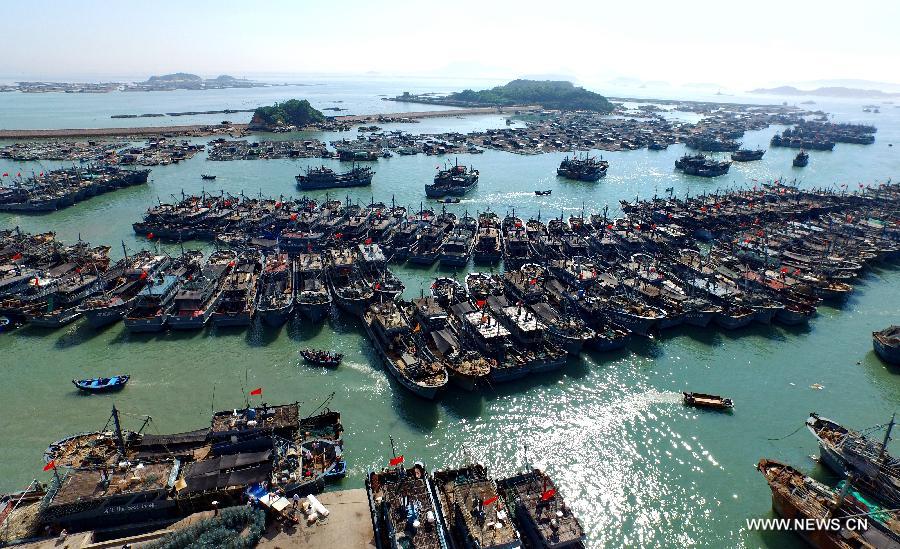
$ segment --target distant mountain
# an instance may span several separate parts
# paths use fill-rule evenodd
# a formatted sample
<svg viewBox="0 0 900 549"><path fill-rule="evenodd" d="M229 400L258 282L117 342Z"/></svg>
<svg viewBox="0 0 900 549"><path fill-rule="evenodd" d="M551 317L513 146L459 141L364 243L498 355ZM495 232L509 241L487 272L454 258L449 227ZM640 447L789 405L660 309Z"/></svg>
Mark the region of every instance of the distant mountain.
<svg viewBox="0 0 900 549"><path fill-rule="evenodd" d="M551 109L584 110L603 112L611 112L614 106L603 96L580 87L576 87L569 81L535 80L517 79L505 85L478 91L469 89L448 95L444 100L451 104L474 106L505 106L535 104Z"/></svg>
<svg viewBox="0 0 900 549"><path fill-rule="evenodd" d="M781 86L773 88L760 88L752 90L748 93L758 94L792 96L812 96L842 98L860 98L873 99L894 97L900 94L887 93L880 90L851 88L839 86L826 87L822 87L810 90L802 90L792 86Z"/></svg>

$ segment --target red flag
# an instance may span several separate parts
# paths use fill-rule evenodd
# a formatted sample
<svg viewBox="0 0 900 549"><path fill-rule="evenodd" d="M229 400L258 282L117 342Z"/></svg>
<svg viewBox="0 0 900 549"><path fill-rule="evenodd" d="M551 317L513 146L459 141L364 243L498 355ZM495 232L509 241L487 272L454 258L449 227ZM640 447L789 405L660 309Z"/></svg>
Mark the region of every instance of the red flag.
<svg viewBox="0 0 900 549"><path fill-rule="evenodd" d="M789 270L785 267L782 267L781 269L781 273L787 273L788 271Z"/></svg>
<svg viewBox="0 0 900 549"><path fill-rule="evenodd" d="M44 173L42 170L39 175L41 177L43 177Z"/></svg>
<svg viewBox="0 0 900 549"><path fill-rule="evenodd" d="M611 224L608 224L606 228L609 230L611 230L615 227Z"/></svg>
<svg viewBox="0 0 900 549"><path fill-rule="evenodd" d="M496 495L494 496L486 499L482 501L483 506L488 506L492 504L498 500L499 496Z"/></svg>
<svg viewBox="0 0 900 549"><path fill-rule="evenodd" d="M140 275L140 279L143 280L144 280L148 277L148 273L146 271L142 271Z"/></svg>
<svg viewBox="0 0 900 549"><path fill-rule="evenodd" d="M228 263L229 268L230 267L234 267L235 265L235 261L233 260Z"/></svg>
<svg viewBox="0 0 900 549"><path fill-rule="evenodd" d="M56 460L52 460L46 464L43 468L43 471L48 471L56 468L55 461Z"/></svg>
<svg viewBox="0 0 900 549"><path fill-rule="evenodd" d="M21 177L21 172L18 172L17 175L17 177Z"/></svg>
<svg viewBox="0 0 900 549"><path fill-rule="evenodd" d="M22 254L17 252L16 254L12 256L12 260L18 260L22 258L23 257Z"/></svg>
<svg viewBox="0 0 900 549"><path fill-rule="evenodd" d="M390 466L396 466L404 462L404 457L405 456L401 455L396 457L395 457L390 460L389 463Z"/></svg>
<svg viewBox="0 0 900 549"><path fill-rule="evenodd" d="M151 232L147 234L147 238L152 240L154 237L155 236L154 233Z"/></svg>
<svg viewBox="0 0 900 549"><path fill-rule="evenodd" d="M251 396L261 396L262 394L262 389L261 387L253 390L250 393Z"/></svg>
<svg viewBox="0 0 900 549"><path fill-rule="evenodd" d="M552 488L545 491L541 494L541 499L542 501L546 501L554 497L556 491L557 490Z"/></svg>
<svg viewBox="0 0 900 549"><path fill-rule="evenodd" d="M368 245L372 244L372 238L368 238L364 241L366 245Z"/></svg>
<svg viewBox="0 0 900 549"><path fill-rule="evenodd" d="M375 291L376 290L380 290L381 289L381 285L380 282L376 282L374 286Z"/></svg>
<svg viewBox="0 0 900 549"><path fill-rule="evenodd" d="M343 234L339 232L334 235L335 240L336 239L341 239L343 235Z"/></svg>
<svg viewBox="0 0 900 549"><path fill-rule="evenodd" d="M485 300L477 300L476 303L476 307L480 309L481 309L485 306L486 302Z"/></svg>
<svg viewBox="0 0 900 549"><path fill-rule="evenodd" d="M8 177L9 175L9 173L8 172L4 172L3 175L3 177Z"/></svg>

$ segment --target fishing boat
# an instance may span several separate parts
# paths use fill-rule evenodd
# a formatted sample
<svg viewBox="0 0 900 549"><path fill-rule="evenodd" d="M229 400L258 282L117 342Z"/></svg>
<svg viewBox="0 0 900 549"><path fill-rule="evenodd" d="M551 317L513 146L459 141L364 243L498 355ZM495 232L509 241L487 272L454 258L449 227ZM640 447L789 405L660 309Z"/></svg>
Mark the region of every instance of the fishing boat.
<svg viewBox="0 0 900 549"><path fill-rule="evenodd" d="M366 477L365 483L374 531L374 541L377 549L402 549L407 548L428 549L447 549L451 548L446 531L440 515L431 482L423 463L417 462L410 468L403 467L403 456L397 456L390 461L393 465L378 472L372 471Z"/></svg>
<svg viewBox="0 0 900 549"><path fill-rule="evenodd" d="M265 324L276 328L282 326L290 317L293 311L295 302L294 285L295 276L294 263L287 254L281 253L269 257L265 262L265 266L260 279L260 294L257 312Z"/></svg>
<svg viewBox="0 0 900 549"><path fill-rule="evenodd" d="M448 372L442 363L428 358L423 352L417 336L421 326L412 327L405 307L393 301L383 303L376 303L370 306L364 315L364 323L370 340L382 359L386 367L402 386L419 396L432 401L448 383Z"/></svg>
<svg viewBox="0 0 900 549"><path fill-rule="evenodd" d="M146 280L146 284L136 296L132 308L125 314L124 323L126 330L133 333L156 332L162 331L166 325L173 300L181 286L198 273L201 267L200 262L203 255L199 252L188 252L179 257L167 268Z"/></svg>
<svg viewBox="0 0 900 549"><path fill-rule="evenodd" d="M501 498L495 482L488 475L484 467L476 463L457 469L435 471L432 475L432 484L443 521L447 528L453 547L459 548L502 549L517 549L523 546L506 503Z"/></svg>
<svg viewBox="0 0 900 549"><path fill-rule="evenodd" d="M79 380L72 380L72 383L80 390L92 393L100 393L117 391L122 389L130 379L130 375L119 375L115 376Z"/></svg>
<svg viewBox="0 0 900 549"><path fill-rule="evenodd" d="M317 168L307 168L306 174L300 174L295 177L299 190L308 190L363 186L370 185L375 174L370 167L358 166L354 165L349 172L337 173L333 170L324 166Z"/></svg>
<svg viewBox="0 0 900 549"><path fill-rule="evenodd" d="M552 194L552 189L548 189L546 190L535 190L534 193L537 196L548 196Z"/></svg>
<svg viewBox="0 0 900 549"><path fill-rule="evenodd" d="M155 255L145 251L134 255L130 259L127 255L122 261L123 265L112 268L103 275L107 286L100 295L86 299L79 307L89 324L96 329L118 321L132 308L138 295L147 285L148 281L152 281L160 271L169 266L170 258L166 255Z"/></svg>
<svg viewBox="0 0 900 549"><path fill-rule="evenodd" d="M459 164L457 160L455 165L441 170L434 176L433 183L425 186L426 196L432 198L439 198L446 195L455 196L462 196L474 188L478 181L479 175L479 171Z"/></svg>
<svg viewBox="0 0 900 549"><path fill-rule="evenodd" d="M497 263L502 257L501 246L500 225L495 214L486 212L479 215L478 222L478 226L473 253L473 258L476 263L489 264Z"/></svg>
<svg viewBox="0 0 900 549"><path fill-rule="evenodd" d="M311 349L307 348L300 351L300 353L306 362L316 365L328 367L337 367L341 362L344 355L340 353L330 352L323 350Z"/></svg>
<svg viewBox="0 0 900 549"><path fill-rule="evenodd" d="M819 442L821 462L835 472L843 477L853 476L853 483L880 501L894 507L900 507L900 461L888 453L887 448L894 422L893 416L886 426L885 433L882 441L870 439L863 433L852 430L812 412L806 422L807 427Z"/></svg>
<svg viewBox="0 0 900 549"><path fill-rule="evenodd" d="M792 467L776 461L763 458L759 462L756 467L766 478L772 493L772 507L778 515L786 519L806 521L805 523L814 525L812 529L802 528L795 530L811 547L834 549L869 549L898 546L896 535L885 534L885 529L870 528L863 530L848 527L846 519L852 517L861 518L869 516L869 510L857 501L851 503L846 495L841 494L801 473ZM836 519L838 528L824 528L829 519Z"/></svg>
<svg viewBox="0 0 900 549"><path fill-rule="evenodd" d="M760 160L764 155L766 151L758 148L757 150L741 149L734 151L731 155L731 160L739 162L744 162Z"/></svg>
<svg viewBox="0 0 900 549"><path fill-rule="evenodd" d="M167 324L171 329L180 330L201 329L216 310L221 300L221 284L234 266L233 254L231 259L224 263L211 256L209 261L196 276L193 276L180 287L167 311Z"/></svg>
<svg viewBox="0 0 900 549"><path fill-rule="evenodd" d="M297 257L297 265L298 283L295 300L298 311L305 317L316 324L321 321L331 313L332 298L325 280L323 261L322 255L318 253L308 252Z"/></svg>
<svg viewBox="0 0 900 549"><path fill-rule="evenodd" d="M256 312L259 292L259 279L262 266L258 254L254 252L242 253L231 271L226 275L221 285L221 295L218 305L210 317L213 325L222 327L249 326Z"/></svg>
<svg viewBox="0 0 900 549"><path fill-rule="evenodd" d="M557 175L566 178L580 181L593 182L597 181L606 175L609 166L609 162L602 159L598 159L585 153L583 159L575 156L571 159L567 156L562 160L557 170Z"/></svg>
<svg viewBox="0 0 900 549"><path fill-rule="evenodd" d="M576 549L584 546L586 535L580 522L563 499L552 479L540 469L534 469L523 473L497 481L498 490L506 504L506 508L512 511L519 531L523 533L527 539L531 548L563 548Z"/></svg>
<svg viewBox="0 0 900 549"><path fill-rule="evenodd" d="M808 165L809 161L809 154L802 149L795 157L792 162L794 167L804 167Z"/></svg>
<svg viewBox="0 0 900 549"><path fill-rule="evenodd" d="M892 325L884 330L873 332L873 345L875 353L884 361L894 364L900 364L900 326Z"/></svg>
<svg viewBox="0 0 900 549"><path fill-rule="evenodd" d="M732 399L709 394L690 392L683 392L683 401L685 405L701 408L723 411L728 410L732 410L734 406Z"/></svg>

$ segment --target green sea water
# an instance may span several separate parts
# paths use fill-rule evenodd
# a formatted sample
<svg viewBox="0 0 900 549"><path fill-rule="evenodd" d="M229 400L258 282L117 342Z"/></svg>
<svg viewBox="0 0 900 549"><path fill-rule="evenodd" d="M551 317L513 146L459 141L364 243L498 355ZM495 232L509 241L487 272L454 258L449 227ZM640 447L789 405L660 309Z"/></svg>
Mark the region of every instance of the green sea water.
<svg viewBox="0 0 900 549"><path fill-rule="evenodd" d="M475 395L450 390L438 402L425 402L405 392L382 367L357 321L337 315L319 327L295 320L279 331L265 327L151 335L128 335L120 324L96 332L83 321L53 332L28 327L0 336L0 372L4 394L0 403L0 490L22 489L32 478L47 479L40 456L48 443L70 433L104 427L113 401L124 413L125 427L137 428L147 413L154 418L147 432L175 432L205 426L211 411L241 406L244 391L261 386L268 403L300 401L308 412L334 391L331 407L343 413L349 474L336 488L359 488L366 470L387 464L392 434L400 452L435 469L476 458L497 475L512 473L530 463L548 469L587 530L591 546L794 547L801 543L794 535L748 531L744 519L771 516L769 488L753 467L760 457L780 458L826 481L834 480L809 457L818 452L811 435L798 430L809 412L816 411L851 426L866 427L886 421L900 398L900 372L883 365L871 351L871 331L899 321L900 312L900 269L881 265L861 279L851 299L839 309L824 306L807 328L755 327L733 333L683 327L655 339L638 339L624 351L574 357L562 371L495 387ZM562 155L519 156L500 152L458 156L482 172L477 190L450 209L458 214L491 208L501 215L515 207L517 215L550 217L609 206L614 214L619 200L650 196L672 186L678 196L740 186L783 176L805 186L896 180L900 166L892 141L900 142L900 124L895 109L884 107L874 146L838 145L832 153L812 152L809 168L792 169L790 149L770 149L761 162L734 165L729 175L712 181L676 175L671 166L684 149L602 153L611 163L608 177L593 185L557 180L553 175ZM293 176L317 160L210 162L202 154L183 164L153 168L150 184L97 197L60 212L37 216L0 214L0 227L19 226L30 232L55 230L59 239L111 244L118 258L120 241L134 251L147 243L134 237L130 226L154 202L201 190L296 195ZM333 194L361 201L392 199L418 209L435 166L449 159L421 156L380 159L372 187ZM82 396L71 387L70 379L119 372L134 376L126 389L115 396ZM411 131L463 130L504 126L503 118L489 116L427 120L421 124L386 127ZM737 402L733 415L721 415L684 408L679 399L682 389L724 394ZM347 355L339 370L329 371L303 365L296 352L306 346L336 349ZM433 276L458 272L398 267L411 298L427 290ZM844 120L860 120L860 105L841 103L826 108ZM3 163L0 172L45 170L59 163ZM766 145L775 127L745 136L746 146ZM214 184L204 186L200 173L217 174ZM532 190L553 188L551 197L535 197ZM310 134L321 139L349 136L345 134Z"/></svg>

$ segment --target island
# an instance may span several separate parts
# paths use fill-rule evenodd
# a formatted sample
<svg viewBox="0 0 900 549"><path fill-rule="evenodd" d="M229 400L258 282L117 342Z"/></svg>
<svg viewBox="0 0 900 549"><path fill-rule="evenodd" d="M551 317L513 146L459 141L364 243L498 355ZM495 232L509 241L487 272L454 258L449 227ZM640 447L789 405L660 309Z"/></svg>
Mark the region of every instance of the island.
<svg viewBox="0 0 900 549"><path fill-rule="evenodd" d="M478 91L467 89L463 91L446 95L425 94L417 95L407 92L388 100L465 107L506 107L520 105L538 105L546 109L571 110L580 110L605 113L611 112L614 107L603 95L575 86L569 81L536 80L518 79L510 82L505 85Z"/></svg>
<svg viewBox="0 0 900 549"><path fill-rule="evenodd" d="M181 72L157 76L150 76L146 81L130 84L124 87L124 91L154 91L219 89L234 88L248 88L269 86L270 84L252 81L227 75L223 75L210 79L205 79L195 74Z"/></svg>
<svg viewBox="0 0 900 549"><path fill-rule="evenodd" d="M282 130L289 127L302 128L315 124L325 122L326 118L323 113L312 107L308 100L291 99L287 101L264 107L260 107L255 110L249 126L251 131L267 131Z"/></svg>
<svg viewBox="0 0 900 549"><path fill-rule="evenodd" d="M791 96L813 96L839 98L890 98L900 96L900 94L890 93L875 89L863 89L838 86L826 87L822 87L810 90L804 90L791 86L782 86L773 88L760 88L752 90L748 93L757 94Z"/></svg>

